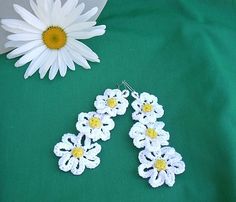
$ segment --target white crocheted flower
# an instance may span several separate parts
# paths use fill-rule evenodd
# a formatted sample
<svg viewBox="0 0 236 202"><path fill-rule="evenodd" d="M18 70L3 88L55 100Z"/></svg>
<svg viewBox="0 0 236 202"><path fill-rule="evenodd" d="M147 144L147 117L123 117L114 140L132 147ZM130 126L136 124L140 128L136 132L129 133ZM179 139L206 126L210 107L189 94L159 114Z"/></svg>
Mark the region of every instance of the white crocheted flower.
<svg viewBox="0 0 236 202"><path fill-rule="evenodd" d="M157 103L157 97L148 93L144 92L145 93L141 93L139 97L137 96L135 97L136 99L132 104L133 109L135 110L132 115L132 118L135 120L139 121L144 124L152 122L152 123L156 121L156 119L162 117L164 113L163 107ZM134 94L133 92L132 95Z"/></svg>
<svg viewBox="0 0 236 202"><path fill-rule="evenodd" d="M134 139L133 140L134 145L138 148L143 148L144 146L147 150L151 151L155 151L159 150L161 146L168 145L169 135L169 133L163 130L163 127L166 125L162 122L158 122L145 124L138 122L134 124L129 133L129 136Z"/></svg>
<svg viewBox="0 0 236 202"><path fill-rule="evenodd" d="M15 49L6 56L10 59L15 58L21 56L21 57L15 64L16 68L31 62L24 76L26 79L39 70L40 78L44 78L49 70L49 79L53 80L59 70L61 77L66 76L67 68L75 70L75 63L89 70L90 67L87 61L96 62L100 61L97 55L88 47L79 41L78 40L88 39L97 36L104 35L106 27L104 25L96 26L96 22L90 20L97 12L99 8L95 7L82 15L85 5L84 3L78 4L78 0L68 0L62 5L61 0L36 0L36 4L33 0L30 0L30 4L33 11L34 15L19 5L14 4L15 11L21 16L22 20L12 19L5 19L1 20L2 26L5 30L12 33L6 38L9 40L5 45L5 47Z"/></svg>
<svg viewBox="0 0 236 202"><path fill-rule="evenodd" d="M110 139L110 130L112 130L114 128L115 124L113 120L108 115L100 114L96 112L91 112L87 113L80 113L78 116L78 122L76 123L76 127L78 131L90 138L94 141L101 139L104 141Z"/></svg>
<svg viewBox="0 0 236 202"><path fill-rule="evenodd" d="M72 134L65 134L62 138L62 142L56 144L54 148L54 152L56 156L61 157L58 163L61 170L66 172L71 171L74 175L78 175L82 174L86 167L90 169L92 169L96 167L100 164L100 158L96 156L101 151L101 147L100 145L96 143L92 143L90 139L85 136L81 134L76 135Z"/></svg>
<svg viewBox="0 0 236 202"><path fill-rule="evenodd" d="M175 175L183 173L185 169L185 165L180 154L176 152L174 148L168 147L162 147L159 151L153 152L149 152L151 151L144 150L139 153L139 160L141 164L138 168L139 175L144 178L150 178L149 182L152 187L158 187L164 184L165 183L169 186L173 186L175 182Z"/></svg>
<svg viewBox="0 0 236 202"><path fill-rule="evenodd" d="M118 89L110 90L112 89L107 89L106 91L105 89L104 95L98 95L94 104L96 108L98 113L107 114L111 116L111 117L115 117L117 115L121 115L125 114L126 110L128 106L128 102L126 98L129 96L129 91L126 90L122 91L121 91Z"/></svg>

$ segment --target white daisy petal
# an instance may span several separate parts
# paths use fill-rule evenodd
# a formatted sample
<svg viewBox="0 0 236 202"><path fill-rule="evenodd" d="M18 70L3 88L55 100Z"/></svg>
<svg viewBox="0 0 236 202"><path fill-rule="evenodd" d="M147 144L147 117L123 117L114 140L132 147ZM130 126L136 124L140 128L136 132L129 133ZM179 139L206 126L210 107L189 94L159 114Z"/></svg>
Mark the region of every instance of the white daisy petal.
<svg viewBox="0 0 236 202"><path fill-rule="evenodd" d="M33 11L38 18L47 26L49 26L49 25L51 22L50 14L49 16L46 12L45 13L43 7L38 4L45 1L42 0L38 1L37 2L37 6L33 0L30 0L30 5ZM50 2L49 0L48 2Z"/></svg>
<svg viewBox="0 0 236 202"><path fill-rule="evenodd" d="M17 13L28 23L33 26L37 28L37 29L44 30L46 27L42 22L28 11L22 7L16 4L14 4L14 8Z"/></svg>
<svg viewBox="0 0 236 202"><path fill-rule="evenodd" d="M24 77L26 79L31 76L42 66L44 62L47 58L48 55L50 51L51 50L45 49L42 54L41 54L36 58L33 60L32 61L26 71Z"/></svg>
<svg viewBox="0 0 236 202"><path fill-rule="evenodd" d="M39 40L41 39L41 35L40 34L30 33L18 33L16 34L12 34L7 36L8 41L9 40L16 41L26 41Z"/></svg>
<svg viewBox="0 0 236 202"><path fill-rule="evenodd" d="M78 17L77 20L77 21L82 22L84 22L90 20L95 14L96 16L97 11L98 13L98 9L99 8L95 7L93 8L84 14Z"/></svg>
<svg viewBox="0 0 236 202"><path fill-rule="evenodd" d="M69 51L71 55L72 60L77 64L85 68L85 69L89 69L91 68L87 61L77 52L72 49L74 48L70 46L70 44L67 45L71 48L68 48Z"/></svg>
<svg viewBox="0 0 236 202"><path fill-rule="evenodd" d="M68 33L72 32L76 32L86 29L90 28L96 25L96 22L94 21L90 21L92 22L81 22L74 24L71 25L66 28L65 31Z"/></svg>
<svg viewBox="0 0 236 202"><path fill-rule="evenodd" d="M36 58L46 49L45 45L41 46L40 46L30 51L19 59L15 64L16 67L19 67L24 65L32 60Z"/></svg>
<svg viewBox="0 0 236 202"><path fill-rule="evenodd" d="M50 54L48 55L48 59L45 64L41 67L39 71L40 75L40 78L43 79L48 71L52 65L52 63L53 65L56 59L57 61L57 52L55 51L50 51Z"/></svg>
<svg viewBox="0 0 236 202"><path fill-rule="evenodd" d="M22 41L7 41L4 45L5 48L18 48L26 44L28 42Z"/></svg>
<svg viewBox="0 0 236 202"><path fill-rule="evenodd" d="M65 49L61 49L61 56L62 56L65 63L71 70L75 70L75 66L73 60L71 58L70 54L68 52L67 48L63 48Z"/></svg>
<svg viewBox="0 0 236 202"><path fill-rule="evenodd" d="M24 54L34 48L38 46L39 46L43 45L41 40L34 40L36 41L32 41L25 44L16 49L11 52L7 54L7 58L10 59L18 57Z"/></svg>
<svg viewBox="0 0 236 202"><path fill-rule="evenodd" d="M60 49L58 52L58 62L60 75L63 77L66 75L67 69L66 63L65 63Z"/></svg>
<svg viewBox="0 0 236 202"><path fill-rule="evenodd" d="M55 1L52 8L51 14L52 18L51 16L51 21L52 25L58 26L59 25L61 20L62 20L60 15L58 15L58 12L61 12L61 1L59 0L55 0Z"/></svg>
<svg viewBox="0 0 236 202"><path fill-rule="evenodd" d="M58 66L58 60L56 60L50 69L49 74L49 79L52 80L54 79L59 69Z"/></svg>
<svg viewBox="0 0 236 202"><path fill-rule="evenodd" d="M87 60L95 62L99 62L100 60L98 58L97 54L92 51L89 47L79 41L78 41L74 39L70 38L68 42L69 45L70 43L70 46L74 48L77 52L80 52L82 56L86 58Z"/></svg>
<svg viewBox="0 0 236 202"><path fill-rule="evenodd" d="M31 33L40 33L40 30L36 28L21 20L13 19L3 19L2 18L1 23L4 25L10 28L19 30Z"/></svg>
<svg viewBox="0 0 236 202"><path fill-rule="evenodd" d="M86 4L82 3L80 4L70 12L71 13L67 15L66 23L65 21L63 24L64 28L66 28L76 21L77 22L81 22L78 19L78 18L84 9L85 5Z"/></svg>
<svg viewBox="0 0 236 202"><path fill-rule="evenodd" d="M69 36L74 38L77 39L88 39L92 38L96 36L100 36L104 34L105 32L105 30L99 29L98 30L88 31L89 32L84 31L78 32L71 32L68 34Z"/></svg>
<svg viewBox="0 0 236 202"><path fill-rule="evenodd" d="M5 31L10 32L16 34L22 33L22 30L14 28L11 28L7 26L3 25L1 26Z"/></svg>
<svg viewBox="0 0 236 202"><path fill-rule="evenodd" d="M69 0L67 1L66 1L62 8L64 14L66 15L70 14L70 13L78 4L78 0Z"/></svg>

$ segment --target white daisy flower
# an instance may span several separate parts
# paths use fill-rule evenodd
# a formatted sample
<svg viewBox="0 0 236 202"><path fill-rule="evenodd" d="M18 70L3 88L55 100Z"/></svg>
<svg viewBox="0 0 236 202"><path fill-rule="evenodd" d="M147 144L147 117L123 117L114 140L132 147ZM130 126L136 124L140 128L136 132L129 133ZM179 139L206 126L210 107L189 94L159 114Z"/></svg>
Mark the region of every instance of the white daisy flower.
<svg viewBox="0 0 236 202"><path fill-rule="evenodd" d="M132 93L132 96L137 99L131 104L134 110L135 110L132 115L132 117L133 119L145 124L148 123L152 122L152 123L156 121L156 119L162 117L164 113L163 107L157 103L158 99L155 96L145 92L143 93L141 93L139 97L137 94Z"/></svg>
<svg viewBox="0 0 236 202"><path fill-rule="evenodd" d="M94 104L96 108L98 113L107 114L111 116L111 117L115 117L117 115L121 115L125 114L127 108L129 104L126 98L129 96L129 91L127 90L121 91L118 89L110 90L112 89L107 89L106 91L105 89L104 95L98 95Z"/></svg>
<svg viewBox="0 0 236 202"><path fill-rule="evenodd" d="M56 144L54 148L54 152L56 156L61 157L58 162L59 168L63 171L67 172L70 171L75 175L81 175L84 171L86 167L90 169L96 168L100 163L100 158L96 156L101 151L101 147L100 145L96 143L92 143L90 139L85 136L81 134L76 135L72 134L65 134L62 138L62 142Z"/></svg>
<svg viewBox="0 0 236 202"><path fill-rule="evenodd" d="M169 133L162 129L166 125L162 122L158 122L145 124L138 122L134 124L129 133L129 135L133 140L134 145L138 148L143 148L143 147L150 151L156 151L160 149L162 147L160 146L168 145L169 135Z"/></svg>
<svg viewBox="0 0 236 202"><path fill-rule="evenodd" d="M175 182L175 175L183 173L185 169L185 165L180 154L176 152L174 148L168 147L162 147L159 151L153 152L149 152L151 151L144 150L139 153L139 160L141 164L138 168L139 175L144 178L150 178L149 182L152 187L158 187L164 184L164 183L168 185L169 186L173 186Z"/></svg>
<svg viewBox="0 0 236 202"><path fill-rule="evenodd" d="M83 14L82 15L85 5L84 3L78 4L78 0L67 0L63 6L60 0L36 0L36 4L33 0L30 0L30 4L33 11L34 15L22 7L14 3L14 10L21 16L22 20L12 19L1 19L2 26L5 30L12 33L7 38L9 41L5 44L6 48L11 48L15 49L6 56L10 59L21 56L19 60L15 63L16 68L22 66L30 62L29 66L24 76L26 78L32 76L35 72L39 70L40 78L44 78L49 70L49 80L54 79L59 70L61 77L65 77L68 68L75 71L75 63L89 70L90 67L87 61L96 62L100 62L98 57L89 47L77 40L88 39L97 36L103 35L105 32L105 25L95 26L97 22L89 20L97 13L98 8L96 7Z"/></svg>
<svg viewBox="0 0 236 202"><path fill-rule="evenodd" d="M76 123L76 127L78 131L90 138L94 141L101 139L104 141L110 139L110 130L112 130L114 128L115 124L113 120L108 115L100 114L96 112L91 112L87 113L80 113L78 116L78 122Z"/></svg>

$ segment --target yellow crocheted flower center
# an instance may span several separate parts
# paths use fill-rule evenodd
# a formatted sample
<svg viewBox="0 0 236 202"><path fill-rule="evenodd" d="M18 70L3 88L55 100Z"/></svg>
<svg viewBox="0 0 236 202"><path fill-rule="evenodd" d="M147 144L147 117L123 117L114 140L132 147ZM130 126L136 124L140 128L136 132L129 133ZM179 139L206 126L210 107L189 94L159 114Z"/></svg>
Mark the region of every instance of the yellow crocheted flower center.
<svg viewBox="0 0 236 202"><path fill-rule="evenodd" d="M152 139L156 138L158 135L159 134L155 131L156 130L152 128L148 128L146 131L146 135Z"/></svg>
<svg viewBox="0 0 236 202"><path fill-rule="evenodd" d="M65 45L67 41L67 35L65 31L61 28L57 26L52 26L43 32L42 37L44 44L50 49L60 49L65 46Z"/></svg>
<svg viewBox="0 0 236 202"><path fill-rule="evenodd" d="M107 100L107 105L111 108L115 108L117 105L117 100L115 98L111 98Z"/></svg>
<svg viewBox="0 0 236 202"><path fill-rule="evenodd" d="M151 112L153 110L153 106L150 104L144 104L142 107L142 111L145 112Z"/></svg>
<svg viewBox="0 0 236 202"><path fill-rule="evenodd" d="M77 158L81 158L83 156L84 152L83 148L81 147L75 147L71 152L71 153L73 156L73 157Z"/></svg>
<svg viewBox="0 0 236 202"><path fill-rule="evenodd" d="M154 167L159 171L163 171L166 170L167 166L167 165L166 161L162 159L160 159L156 160L156 162L154 163Z"/></svg>
<svg viewBox="0 0 236 202"><path fill-rule="evenodd" d="M89 126L92 128L100 128L102 124L102 123L100 119L96 117L93 117L89 119Z"/></svg>

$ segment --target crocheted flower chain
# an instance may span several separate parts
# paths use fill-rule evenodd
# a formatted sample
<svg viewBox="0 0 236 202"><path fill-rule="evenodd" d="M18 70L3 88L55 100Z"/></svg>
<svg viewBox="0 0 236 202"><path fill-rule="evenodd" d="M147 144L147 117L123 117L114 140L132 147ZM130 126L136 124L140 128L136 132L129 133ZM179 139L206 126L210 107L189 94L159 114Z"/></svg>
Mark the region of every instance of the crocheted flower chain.
<svg viewBox="0 0 236 202"><path fill-rule="evenodd" d="M110 139L110 131L114 128L115 124L112 118L118 115L122 115L125 113L128 106L128 102L126 98L130 95L128 90L121 91L118 89L110 90L112 89L107 89L104 94L96 97L94 104L96 111L85 113L83 112L78 115L78 120L76 124L76 127L79 132L78 135L70 134L66 134L62 137L62 141L54 146L54 152L56 156L60 157L58 164L60 169L65 172L71 171L75 175L81 175L86 168L92 169L97 167L100 163L100 158L96 155L101 152L101 147L96 141L100 140L106 141Z"/></svg>
<svg viewBox="0 0 236 202"><path fill-rule="evenodd" d="M162 122L156 120L164 115L164 111L162 106L158 104L158 100L155 96L145 92L140 94L140 95L136 92L132 92L131 95L135 99L131 105L135 111L132 113L132 118L137 121L130 130L129 135L133 140L133 144L138 148L145 148L139 154L139 160L141 164L138 168L138 172L141 177L145 178L149 178L149 182L152 187L159 187L165 183L169 186L173 186L175 182L175 175L178 174L183 173L185 169L185 165L180 154L176 152L174 148L168 146L170 134L162 128L166 125Z"/></svg>

